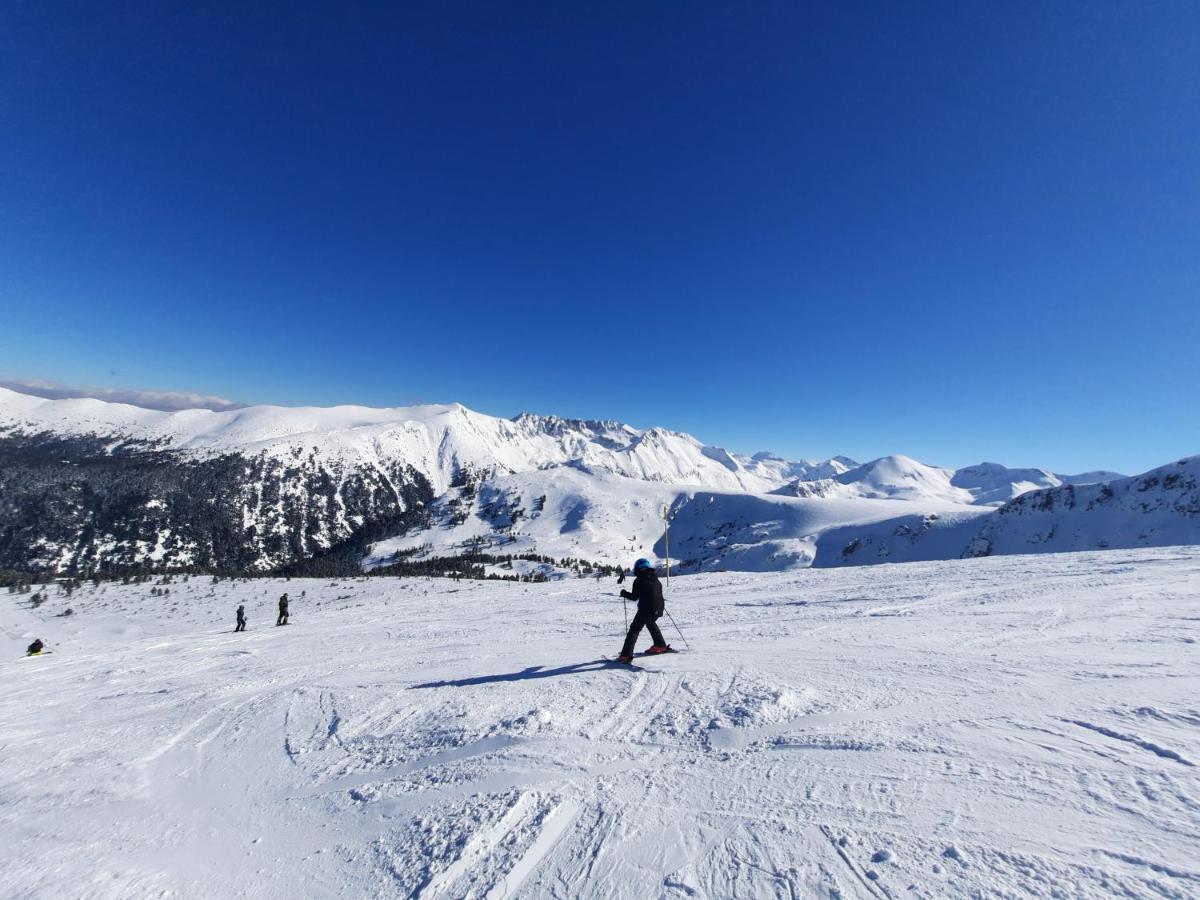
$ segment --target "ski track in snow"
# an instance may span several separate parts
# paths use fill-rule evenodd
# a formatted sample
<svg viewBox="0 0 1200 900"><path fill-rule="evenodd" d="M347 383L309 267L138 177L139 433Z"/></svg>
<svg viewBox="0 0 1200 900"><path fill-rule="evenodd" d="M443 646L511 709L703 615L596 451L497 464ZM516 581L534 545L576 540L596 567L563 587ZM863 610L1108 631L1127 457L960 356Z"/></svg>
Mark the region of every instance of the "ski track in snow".
<svg viewBox="0 0 1200 900"><path fill-rule="evenodd" d="M616 584L586 580L542 584L363 579L171 583L169 596L150 596L151 585L87 587L30 611L21 595L0 594L4 690L0 703L0 897L682 897L1200 896L1200 548L1184 547L757 574L713 574L674 579L667 604L692 647L689 653L640 660L641 672L604 660L619 647L622 617ZM274 601L285 589L292 598L292 625L273 628ZM47 640L53 656L18 658L34 635ZM250 631L231 633L237 603L247 605Z"/></svg>

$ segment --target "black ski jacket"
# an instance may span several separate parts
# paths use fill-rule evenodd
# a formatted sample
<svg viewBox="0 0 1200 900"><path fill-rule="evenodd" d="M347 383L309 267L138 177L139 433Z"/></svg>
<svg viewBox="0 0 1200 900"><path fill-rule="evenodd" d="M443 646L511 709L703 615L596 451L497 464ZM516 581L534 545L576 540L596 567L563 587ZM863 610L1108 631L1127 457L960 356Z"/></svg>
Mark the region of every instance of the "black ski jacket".
<svg viewBox="0 0 1200 900"><path fill-rule="evenodd" d="M652 570L643 570L638 572L633 582L632 591L621 591L622 597L637 601L639 611L652 614L656 617L663 616L665 608L661 583L656 573Z"/></svg>

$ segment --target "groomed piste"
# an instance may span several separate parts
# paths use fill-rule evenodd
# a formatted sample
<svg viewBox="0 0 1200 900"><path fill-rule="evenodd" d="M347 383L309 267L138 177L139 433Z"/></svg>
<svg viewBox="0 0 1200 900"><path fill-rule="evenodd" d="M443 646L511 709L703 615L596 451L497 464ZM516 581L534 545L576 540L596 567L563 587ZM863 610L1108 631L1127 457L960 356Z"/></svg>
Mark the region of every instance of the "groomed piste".
<svg viewBox="0 0 1200 900"><path fill-rule="evenodd" d="M412 579L173 581L165 595L152 584L87 586L30 610L22 595L1 595L4 660L0 665L0 895L7 897L606 897L1197 896L1200 887L1200 547L1179 547L752 574L707 574L672 579L666 601L692 652L644 659L631 671L602 660L620 649L622 610L612 579L529 584ZM275 602L285 590L291 599L291 625L274 628ZM33 637L43 638L53 655L22 658ZM237 605L247 608L248 632L232 633Z"/></svg>

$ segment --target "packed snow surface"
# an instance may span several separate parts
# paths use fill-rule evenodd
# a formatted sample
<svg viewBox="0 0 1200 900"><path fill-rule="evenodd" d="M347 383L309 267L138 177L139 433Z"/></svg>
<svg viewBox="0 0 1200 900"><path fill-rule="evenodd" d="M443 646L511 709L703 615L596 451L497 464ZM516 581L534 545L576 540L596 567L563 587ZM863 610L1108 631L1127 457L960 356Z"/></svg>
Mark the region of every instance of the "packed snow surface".
<svg viewBox="0 0 1200 900"><path fill-rule="evenodd" d="M600 897L1199 896L1200 866L1200 547L1176 547L755 574L705 574L672 580L667 605L692 648L627 670L602 658L620 647L623 608L611 579L534 584L375 579L220 582L197 577L167 585L88 586L29 610L25 595L3 594L0 722L0 897ZM272 628L277 596L291 595L292 625ZM53 655L20 658L34 636L46 641ZM231 634L237 604L246 604L251 630Z"/></svg>

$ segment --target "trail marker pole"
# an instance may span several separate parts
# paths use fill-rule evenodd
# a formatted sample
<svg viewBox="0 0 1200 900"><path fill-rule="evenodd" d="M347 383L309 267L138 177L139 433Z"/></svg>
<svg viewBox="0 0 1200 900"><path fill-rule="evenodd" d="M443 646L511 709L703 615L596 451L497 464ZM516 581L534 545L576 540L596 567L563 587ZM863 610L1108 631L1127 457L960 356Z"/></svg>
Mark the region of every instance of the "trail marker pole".
<svg viewBox="0 0 1200 900"><path fill-rule="evenodd" d="M665 546L666 568L667 586L670 587L670 562L669 539L669 512L668 507L663 506L663 516L665 524Z"/></svg>
<svg viewBox="0 0 1200 900"><path fill-rule="evenodd" d="M669 539L669 527L670 519L668 506L663 506L663 515L665 526L665 534L664 538L665 546L667 586L669 590L670 582L670 562ZM691 650L682 632L668 611L666 611L667 616L683 642L685 649Z"/></svg>

